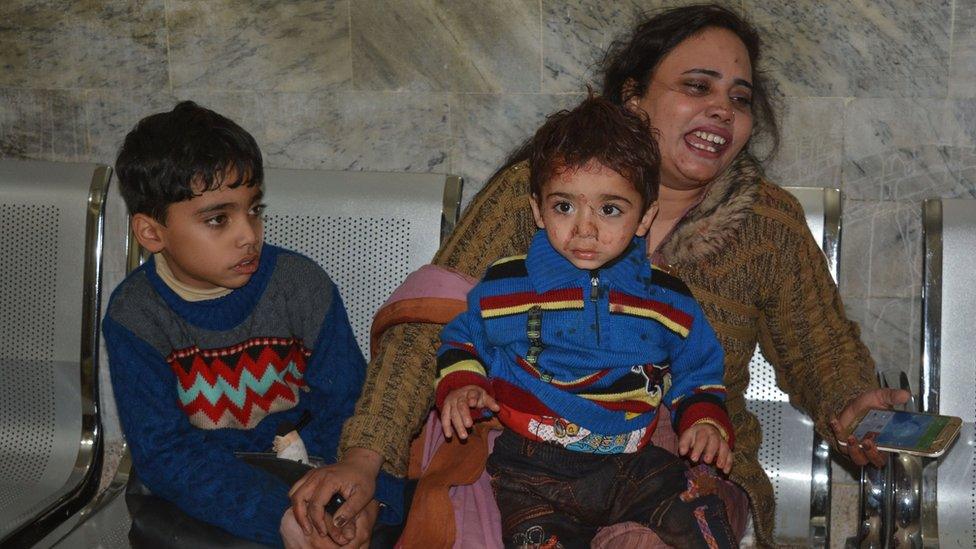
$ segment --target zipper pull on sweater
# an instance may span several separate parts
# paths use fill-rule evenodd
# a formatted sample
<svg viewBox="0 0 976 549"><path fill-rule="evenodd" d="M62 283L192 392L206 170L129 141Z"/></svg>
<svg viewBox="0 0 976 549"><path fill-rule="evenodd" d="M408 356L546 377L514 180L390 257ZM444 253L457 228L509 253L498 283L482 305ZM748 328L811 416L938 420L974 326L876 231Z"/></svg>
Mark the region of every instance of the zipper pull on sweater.
<svg viewBox="0 0 976 549"><path fill-rule="evenodd" d="M590 271L591 285L590 297L590 301L596 302L599 296L599 271L595 269Z"/></svg>

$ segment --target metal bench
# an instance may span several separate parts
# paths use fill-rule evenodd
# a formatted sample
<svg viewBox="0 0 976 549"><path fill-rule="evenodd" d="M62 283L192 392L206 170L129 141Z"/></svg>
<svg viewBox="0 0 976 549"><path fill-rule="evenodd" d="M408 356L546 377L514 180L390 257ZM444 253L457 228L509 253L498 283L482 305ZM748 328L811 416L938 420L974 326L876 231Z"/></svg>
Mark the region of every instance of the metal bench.
<svg viewBox="0 0 976 549"><path fill-rule="evenodd" d="M762 428L763 440L759 450L759 460L772 483L776 499L775 536L778 542L805 546L820 547L829 545L830 487L830 470L829 445L814 432L812 420L790 404L788 395L779 389L773 368L757 347L749 365L750 382L746 392L747 408L756 415ZM800 201L805 213L808 226L824 252L832 275L837 280L840 238L840 193L838 189L784 187Z"/></svg>
<svg viewBox="0 0 976 549"><path fill-rule="evenodd" d="M976 199L934 199L925 201L923 215L925 251L924 255L923 326L924 333L920 393L921 411L962 417L964 423L960 437L945 455L937 460L921 460L920 498L918 523L896 524L896 537L910 537L926 547L976 547L976 433L973 428L976 417L976 353L973 323L976 313L976 294L973 290L973 274L976 268ZM896 523L900 509L895 508Z"/></svg>
<svg viewBox="0 0 976 549"><path fill-rule="evenodd" d="M462 180L456 176L433 174L342 172L270 169L265 172L267 209L265 227L265 241L299 251L320 263L339 287L355 334L364 356L368 356L369 330L373 314L407 275L429 261L438 249L442 236L451 233L459 215ZM127 455L111 486L93 506L91 516L66 535L44 539L45 545L69 548L86 547L111 549L128 547L129 518L122 494L129 472Z"/></svg>
<svg viewBox="0 0 976 549"><path fill-rule="evenodd" d="M101 469L102 433L98 413L97 372L104 204L112 169L97 165L5 160L0 165L0 370L0 547L28 547L87 505L97 490Z"/></svg>

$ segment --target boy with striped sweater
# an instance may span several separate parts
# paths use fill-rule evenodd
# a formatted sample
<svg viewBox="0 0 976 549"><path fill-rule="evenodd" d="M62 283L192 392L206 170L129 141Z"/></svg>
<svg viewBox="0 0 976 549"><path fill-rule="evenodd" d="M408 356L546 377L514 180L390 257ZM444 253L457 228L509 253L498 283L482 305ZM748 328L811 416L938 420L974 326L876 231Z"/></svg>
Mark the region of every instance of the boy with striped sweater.
<svg viewBox="0 0 976 549"><path fill-rule="evenodd" d="M573 110L554 114L534 136L530 163L531 207L539 229L526 255L497 260L468 295L468 309L444 328L438 353L437 401L445 436L465 438L475 418L497 414L506 430L497 440L487 465L503 521L503 534L507 546L587 547L599 527L632 520L651 527L664 541L675 547L728 547L736 545L720 498L702 492L686 478L687 465L678 457L649 443L662 403L670 407L681 453L729 472L733 431L724 407L723 350L685 284L649 263L643 237L652 221L648 208L657 195L659 156L645 118L593 96Z"/></svg>
<svg viewBox="0 0 976 549"><path fill-rule="evenodd" d="M356 343L337 287L312 259L263 242L263 161L255 138L231 120L191 102L181 102L171 111L145 117L126 137L116 163L121 193L129 211L135 239L154 255L115 289L102 324L109 356L111 377L120 418L138 476L154 496L172 503L182 513L234 535L234 541L210 532L210 544L241 543L241 538L272 546L310 547L366 544L376 523L399 524L403 511L403 481L382 473L377 477L373 501L356 515L326 531L308 527L308 520L325 518L325 502L295 501L289 497L314 471L293 485L241 458L240 453L267 452L280 428L304 424L300 434L308 453L334 464L342 424L352 413L364 379L366 365ZM145 545L190 546L194 531L212 532L178 514L171 528L143 528L145 535L174 532L175 540L143 539L135 526L132 539ZM164 521L158 512L143 517Z"/></svg>

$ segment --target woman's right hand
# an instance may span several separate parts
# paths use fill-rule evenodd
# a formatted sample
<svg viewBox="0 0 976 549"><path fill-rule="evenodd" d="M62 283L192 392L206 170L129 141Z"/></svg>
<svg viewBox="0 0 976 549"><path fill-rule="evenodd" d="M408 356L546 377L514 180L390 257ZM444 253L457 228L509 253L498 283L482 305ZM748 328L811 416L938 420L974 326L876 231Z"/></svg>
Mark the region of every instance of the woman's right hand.
<svg viewBox="0 0 976 549"><path fill-rule="evenodd" d="M318 536L327 536L346 543L349 539L348 532L354 534L354 520L371 501L375 492L376 479L383 461L382 456L372 450L357 447L349 449L339 463L312 469L293 485L289 493L296 521L307 535L312 534L313 527ZM334 517L328 517L324 508L338 492L346 501L337 509Z"/></svg>
<svg viewBox="0 0 976 549"><path fill-rule="evenodd" d="M890 388L880 388L866 391L850 402L836 418L831 419L830 424L835 436L839 441L849 431L855 420L862 416L870 408L887 409L906 403L912 395L908 391ZM857 466L864 466L870 463L876 467L883 467L886 459L885 453L878 450L875 442L871 439L866 438L859 442L851 433L845 441L847 446L838 445L838 449L847 455Z"/></svg>

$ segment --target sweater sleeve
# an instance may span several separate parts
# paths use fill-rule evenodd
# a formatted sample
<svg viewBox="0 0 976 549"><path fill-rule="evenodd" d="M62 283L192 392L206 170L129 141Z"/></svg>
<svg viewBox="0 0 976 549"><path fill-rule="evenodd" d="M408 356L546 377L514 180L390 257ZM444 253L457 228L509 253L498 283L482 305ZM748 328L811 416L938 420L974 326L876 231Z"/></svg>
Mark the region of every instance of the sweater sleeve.
<svg viewBox="0 0 976 549"><path fill-rule="evenodd" d="M330 460L335 459L342 425L352 415L355 403L361 391L365 374L365 363L355 338L343 303L337 287L332 285L331 305L323 320L307 366L305 380L309 387L309 393L302 397L308 399L307 407L311 413L311 420L301 433L302 438L311 454ZM379 517L380 523L399 524L403 518L403 481L382 471L377 479L375 499L383 504Z"/></svg>
<svg viewBox="0 0 976 549"><path fill-rule="evenodd" d="M784 229L779 232L784 240L776 248L792 252L778 254L777 278L770 287L759 317L759 336L762 352L775 368L779 385L790 397L792 403L808 413L814 421L816 429L827 441L835 442L829 423L848 403L867 390L877 388L873 362L867 349L861 341L857 324L847 319L838 289L829 272L824 254L817 244L797 206L793 230Z"/></svg>
<svg viewBox="0 0 976 549"><path fill-rule="evenodd" d="M173 375L164 359L154 348L108 316L102 323L109 356L111 378L120 419L139 477L154 494L172 502L189 515L217 526L238 536L277 546L281 545L279 530L281 517L289 506L288 487L270 474L236 459L232 450L208 440L206 431L193 427L179 406Z"/></svg>
<svg viewBox="0 0 976 549"><path fill-rule="evenodd" d="M368 365L363 392L356 405L354 414L343 429L340 452L353 447L372 449L384 457L385 470L400 477L406 475L410 441L420 429L433 403L436 372L435 358L439 343L440 324L409 323L391 327L381 337L376 355ZM433 262L473 276L480 276L494 259L524 253L528 249L535 227L529 204L528 168L524 163L507 170L487 184L471 202L452 234L442 245Z"/></svg>
<svg viewBox="0 0 976 549"><path fill-rule="evenodd" d="M670 405L674 430L679 435L692 426L701 423L711 424L719 430L731 448L734 444L734 430L724 404L726 393L724 383L724 351L698 303L692 298L682 300L681 306L692 318L691 326L683 340L674 335L675 344L671 359L672 386L667 397Z"/></svg>
<svg viewBox="0 0 976 549"><path fill-rule="evenodd" d="M481 318L478 300L478 285L468 295L468 308L445 326L441 334L441 345L437 353L437 373L435 397L436 407L441 410L445 397L453 390L469 385L477 385L491 393L491 388L488 378L488 373L482 351L485 339L484 324ZM484 409L477 413L484 414Z"/></svg>

